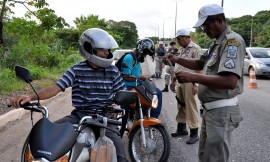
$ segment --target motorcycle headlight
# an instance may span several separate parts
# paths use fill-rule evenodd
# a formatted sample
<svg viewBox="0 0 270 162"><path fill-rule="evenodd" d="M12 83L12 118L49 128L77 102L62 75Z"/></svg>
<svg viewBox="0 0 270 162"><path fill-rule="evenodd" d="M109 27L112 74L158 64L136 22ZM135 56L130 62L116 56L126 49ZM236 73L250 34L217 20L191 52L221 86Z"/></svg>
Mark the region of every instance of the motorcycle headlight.
<svg viewBox="0 0 270 162"><path fill-rule="evenodd" d="M158 99L157 95L153 95L152 104L151 104L153 108L157 108L158 104Z"/></svg>
<svg viewBox="0 0 270 162"><path fill-rule="evenodd" d="M26 150L25 155L25 161L28 162L41 162L46 161L48 160L37 158L39 159L35 159L32 155L31 150L30 152L30 148L29 146ZM69 160L69 154L65 154L65 155L56 160L55 162L68 162Z"/></svg>

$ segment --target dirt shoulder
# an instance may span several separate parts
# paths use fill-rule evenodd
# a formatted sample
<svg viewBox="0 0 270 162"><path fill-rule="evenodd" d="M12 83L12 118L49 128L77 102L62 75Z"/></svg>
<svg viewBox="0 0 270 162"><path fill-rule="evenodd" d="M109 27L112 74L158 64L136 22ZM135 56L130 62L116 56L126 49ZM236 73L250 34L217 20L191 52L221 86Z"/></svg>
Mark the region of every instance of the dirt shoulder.
<svg viewBox="0 0 270 162"><path fill-rule="evenodd" d="M0 116L10 111L16 109L12 107L8 107L8 105L9 105L12 98L14 96L22 94L25 94L25 92L17 91L19 92L14 92L10 95L0 95Z"/></svg>

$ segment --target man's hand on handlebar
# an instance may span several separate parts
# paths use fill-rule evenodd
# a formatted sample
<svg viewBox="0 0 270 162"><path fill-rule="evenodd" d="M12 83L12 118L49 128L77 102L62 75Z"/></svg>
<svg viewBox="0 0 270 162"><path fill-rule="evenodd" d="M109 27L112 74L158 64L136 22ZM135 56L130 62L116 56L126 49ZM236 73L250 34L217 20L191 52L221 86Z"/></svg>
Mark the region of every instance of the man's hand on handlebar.
<svg viewBox="0 0 270 162"><path fill-rule="evenodd" d="M26 95L22 95L14 97L11 101L11 105L16 108L20 108L21 106L22 105L26 103L31 101L31 100L30 96Z"/></svg>

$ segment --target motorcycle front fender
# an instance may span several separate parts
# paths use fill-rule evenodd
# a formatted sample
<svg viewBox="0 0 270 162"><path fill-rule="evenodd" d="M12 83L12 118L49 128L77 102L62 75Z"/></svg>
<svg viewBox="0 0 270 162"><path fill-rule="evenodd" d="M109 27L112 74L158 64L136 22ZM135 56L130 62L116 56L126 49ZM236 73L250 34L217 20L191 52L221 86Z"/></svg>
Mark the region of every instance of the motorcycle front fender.
<svg viewBox="0 0 270 162"><path fill-rule="evenodd" d="M154 125L157 125L162 123L161 120L160 120L156 118L148 117L146 118L145 118L143 122L143 126L146 127ZM134 122L129 132L131 132L135 127L140 125L140 120L136 120L138 121Z"/></svg>

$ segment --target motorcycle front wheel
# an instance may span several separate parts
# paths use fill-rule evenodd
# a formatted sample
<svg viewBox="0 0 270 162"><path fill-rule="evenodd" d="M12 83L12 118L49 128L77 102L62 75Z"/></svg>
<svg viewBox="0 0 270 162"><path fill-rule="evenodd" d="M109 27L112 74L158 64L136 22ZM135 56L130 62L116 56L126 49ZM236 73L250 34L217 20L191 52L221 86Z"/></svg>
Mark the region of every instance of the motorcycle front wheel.
<svg viewBox="0 0 270 162"><path fill-rule="evenodd" d="M21 162L26 162L27 160L27 155L28 157L27 150L29 147L28 148L28 143L29 135L28 135L25 141L22 149L21 158Z"/></svg>
<svg viewBox="0 0 270 162"><path fill-rule="evenodd" d="M165 162L168 160L170 152L170 141L169 136L165 128L161 125L153 125L151 126L145 127L146 147L144 145L143 146L140 126L137 126L134 130L130 132L128 150L129 148L129 154L131 161L136 162L145 162L143 161L152 162Z"/></svg>

